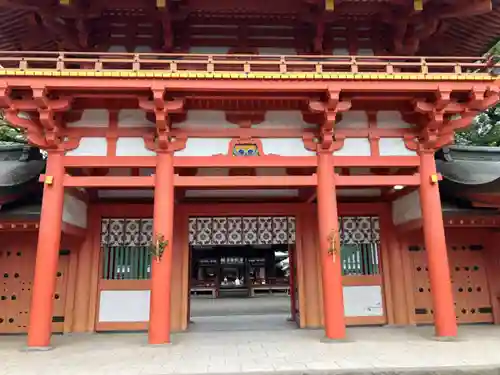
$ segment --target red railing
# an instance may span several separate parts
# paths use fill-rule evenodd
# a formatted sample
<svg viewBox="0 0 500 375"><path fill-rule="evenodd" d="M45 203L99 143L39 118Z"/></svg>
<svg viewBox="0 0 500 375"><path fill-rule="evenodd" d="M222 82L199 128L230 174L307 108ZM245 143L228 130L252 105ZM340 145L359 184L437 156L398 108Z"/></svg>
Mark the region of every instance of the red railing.
<svg viewBox="0 0 500 375"><path fill-rule="evenodd" d="M173 72L242 73L354 73L390 73L440 74L489 73L493 68L500 69L500 63L494 63L492 58L460 57L361 56L306 55L286 56L260 55L206 55L194 54L114 53L54 52L14 52L0 51L0 64L3 69L38 70L47 70L66 71L71 70L118 71L154 71Z"/></svg>

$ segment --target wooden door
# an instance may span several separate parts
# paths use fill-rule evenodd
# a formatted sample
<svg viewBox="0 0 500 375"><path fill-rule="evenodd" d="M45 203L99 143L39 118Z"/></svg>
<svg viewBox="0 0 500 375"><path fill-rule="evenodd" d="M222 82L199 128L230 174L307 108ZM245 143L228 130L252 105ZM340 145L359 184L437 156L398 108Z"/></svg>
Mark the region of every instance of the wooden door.
<svg viewBox="0 0 500 375"><path fill-rule="evenodd" d="M453 236L449 236L448 243L448 253L452 285L458 323L493 323L492 307L487 279L486 266L483 256L484 246L480 243L472 244L470 240L466 243L453 242ZM431 287L428 275L427 253L422 245L413 245L408 247L412 268L413 289L415 305L415 319L418 324L433 323L433 311Z"/></svg>
<svg viewBox="0 0 500 375"><path fill-rule="evenodd" d="M36 233L23 233L21 237L18 233L6 233L0 235L0 273L1 277L0 294L0 333L22 333L27 332L29 321L29 312L33 283L37 237ZM56 289L54 296L53 324L52 326L53 332L62 332L63 330L69 262L69 251L62 251L59 260L59 266L56 275Z"/></svg>

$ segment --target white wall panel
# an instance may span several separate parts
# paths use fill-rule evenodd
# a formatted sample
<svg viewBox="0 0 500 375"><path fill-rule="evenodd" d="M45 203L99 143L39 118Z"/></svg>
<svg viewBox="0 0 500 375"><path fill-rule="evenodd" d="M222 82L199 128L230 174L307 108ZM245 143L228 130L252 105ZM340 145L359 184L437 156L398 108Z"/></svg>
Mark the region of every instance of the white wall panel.
<svg viewBox="0 0 500 375"><path fill-rule="evenodd" d="M296 49L292 48L281 48L265 47L262 47L258 48L258 53L261 55L296 55L297 53Z"/></svg>
<svg viewBox="0 0 500 375"><path fill-rule="evenodd" d="M103 290L100 294L99 317L99 322L140 322L149 321L150 297L150 290Z"/></svg>
<svg viewBox="0 0 500 375"><path fill-rule="evenodd" d="M80 140L79 146L73 150L66 152L67 156L107 156L107 139L104 137L82 137Z"/></svg>
<svg viewBox="0 0 500 375"><path fill-rule="evenodd" d="M406 147L405 143L403 138L379 138L379 151L381 156L415 156L417 155L416 151L410 150Z"/></svg>
<svg viewBox="0 0 500 375"><path fill-rule="evenodd" d="M63 222L69 224L82 228L87 228L87 204L83 201L67 193L64 194L63 219L62 217Z"/></svg>
<svg viewBox="0 0 500 375"><path fill-rule="evenodd" d="M194 54L227 54L230 48L226 47L219 47L199 46L194 46L189 48L189 53Z"/></svg>
<svg viewBox="0 0 500 375"><path fill-rule="evenodd" d="M182 150L175 152L175 156L211 156L220 154L227 155L231 138L189 138L186 143L186 147Z"/></svg>
<svg viewBox="0 0 500 375"><path fill-rule="evenodd" d="M364 111L349 111L342 114L342 120L338 122L335 126L336 129L365 129L369 127L367 113Z"/></svg>
<svg viewBox="0 0 500 375"><path fill-rule="evenodd" d="M293 128L295 129L310 128L314 128L318 125L308 123L303 120L302 112L297 110L290 111L276 110L271 111L267 111L263 122L258 124L252 125L252 128L264 128L287 129Z"/></svg>
<svg viewBox="0 0 500 375"><path fill-rule="evenodd" d="M118 116L118 127L124 128L131 127L155 127L155 124L146 118L146 112L142 110L138 109L124 109L119 111Z"/></svg>
<svg viewBox="0 0 500 375"><path fill-rule="evenodd" d="M174 128L182 128L186 127L193 128L203 128L207 129L214 128L238 128L240 127L236 124L231 123L226 120L226 115L225 111L203 110L189 110L186 115L185 121L176 123L174 124Z"/></svg>
<svg viewBox="0 0 500 375"><path fill-rule="evenodd" d="M370 156L371 154L370 143L368 138L345 138L343 146L340 150L334 152L334 156Z"/></svg>
<svg viewBox="0 0 500 375"><path fill-rule="evenodd" d="M396 225L400 225L410 221L422 218L421 205L419 192L420 191L416 190L412 192L393 201L392 205L392 209L393 223Z"/></svg>
<svg viewBox="0 0 500 375"><path fill-rule="evenodd" d="M384 316L383 308L382 291L380 286L344 286L343 289L345 315L349 317L372 316Z"/></svg>
<svg viewBox="0 0 500 375"><path fill-rule="evenodd" d="M317 153L310 151L305 148L302 138L263 138L261 140L264 154L273 154L283 156L315 156Z"/></svg>
<svg viewBox="0 0 500 375"><path fill-rule="evenodd" d="M411 128L412 125L404 121L400 112L398 111L377 111L377 127L382 128L388 129L395 128Z"/></svg>
<svg viewBox="0 0 500 375"><path fill-rule="evenodd" d="M69 122L65 125L69 128L84 127L99 127L104 128L108 127L109 123L109 114L108 110L104 109L84 109L81 118L77 121L73 122Z"/></svg>
<svg viewBox="0 0 500 375"><path fill-rule="evenodd" d="M117 139L116 150L116 156L155 156L156 153L146 148L144 139L141 137L121 137Z"/></svg>

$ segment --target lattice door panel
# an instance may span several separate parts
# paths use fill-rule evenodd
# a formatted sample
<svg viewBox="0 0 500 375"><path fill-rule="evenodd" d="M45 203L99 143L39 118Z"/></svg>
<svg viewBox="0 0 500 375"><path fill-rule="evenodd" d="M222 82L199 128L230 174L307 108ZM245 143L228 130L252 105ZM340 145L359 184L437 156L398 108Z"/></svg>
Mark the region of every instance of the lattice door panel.
<svg viewBox="0 0 500 375"><path fill-rule="evenodd" d="M36 234L32 239L20 241L15 241L11 238L3 242L8 245L0 248L0 274L1 278L0 293L0 333L22 333L27 331L29 320L29 309L31 300L31 296L34 271L36 247ZM68 264L69 256L61 256L59 262L59 268L56 276L56 291L54 297L53 332L61 332L63 329L65 304L65 292L66 284L65 280Z"/></svg>
<svg viewBox="0 0 500 375"><path fill-rule="evenodd" d="M464 246L454 245L448 249L451 261L451 270L454 294L459 322L464 323L486 323L493 322L493 317L485 265L483 257L483 247L479 245Z"/></svg>
<svg viewBox="0 0 500 375"><path fill-rule="evenodd" d="M412 266L412 270L413 288L415 308L415 319L417 324L423 324L432 323L433 317L432 299L427 264L427 253L423 247L414 245L408 247Z"/></svg>

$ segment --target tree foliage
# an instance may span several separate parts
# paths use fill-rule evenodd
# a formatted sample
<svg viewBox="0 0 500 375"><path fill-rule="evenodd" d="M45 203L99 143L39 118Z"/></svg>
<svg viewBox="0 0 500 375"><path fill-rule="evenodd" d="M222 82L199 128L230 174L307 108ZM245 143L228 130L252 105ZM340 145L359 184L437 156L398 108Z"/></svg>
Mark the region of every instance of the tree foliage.
<svg viewBox="0 0 500 375"><path fill-rule="evenodd" d="M21 130L12 126L5 118L3 112L0 112L0 142L4 142L21 143L25 144L27 141L24 132Z"/></svg>
<svg viewBox="0 0 500 375"><path fill-rule="evenodd" d="M456 134L456 143L464 145L481 146L500 147L500 103L499 103L476 116L471 125L467 130L458 132ZM500 56L500 41L498 41L488 51L487 55L494 56Z"/></svg>
<svg viewBox="0 0 500 375"><path fill-rule="evenodd" d="M486 110L475 117L471 126L467 130L463 131L457 132L456 137L456 144L465 145L499 147L500 145L500 104L499 104Z"/></svg>

